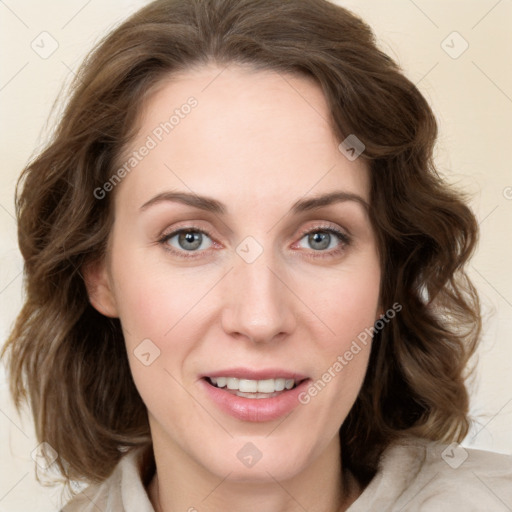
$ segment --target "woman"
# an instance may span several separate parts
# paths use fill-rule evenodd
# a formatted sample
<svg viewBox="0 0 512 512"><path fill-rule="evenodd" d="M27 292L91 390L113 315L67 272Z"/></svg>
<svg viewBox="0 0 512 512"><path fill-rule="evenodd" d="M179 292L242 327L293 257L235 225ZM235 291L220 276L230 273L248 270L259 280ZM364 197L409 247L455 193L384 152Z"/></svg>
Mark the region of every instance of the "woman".
<svg viewBox="0 0 512 512"><path fill-rule="evenodd" d="M69 103L51 143L24 171L18 198L19 242L26 264L26 302L7 344L13 393L17 403L27 396L34 411L37 432L66 480L90 482L63 510L155 511L200 510L336 511L391 510L489 510L511 502L511 458L459 447L469 427L465 370L480 335L479 297L463 270L477 242L477 222L460 195L441 181L431 160L437 125L427 102L390 59L376 48L371 30L348 11L322 0L161 0L148 5L107 36L80 69Z"/></svg>

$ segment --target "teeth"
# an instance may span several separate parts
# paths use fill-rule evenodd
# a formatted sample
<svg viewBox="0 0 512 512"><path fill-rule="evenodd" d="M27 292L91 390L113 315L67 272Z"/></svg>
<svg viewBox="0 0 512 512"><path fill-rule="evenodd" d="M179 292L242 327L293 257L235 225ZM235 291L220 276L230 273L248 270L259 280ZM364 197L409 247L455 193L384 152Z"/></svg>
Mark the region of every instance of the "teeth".
<svg viewBox="0 0 512 512"><path fill-rule="evenodd" d="M278 391L282 391L285 389L286 381L285 379L275 379L275 390Z"/></svg>
<svg viewBox="0 0 512 512"><path fill-rule="evenodd" d="M253 382L257 385L256 386L257 389L253 390L256 391L260 393L272 393L276 391L275 386L275 379L265 379L267 380L251 381L248 382ZM244 391L241 387L239 391Z"/></svg>
<svg viewBox="0 0 512 512"><path fill-rule="evenodd" d="M239 388L239 379L237 378L227 378L227 388L229 389L233 389L238 390Z"/></svg>
<svg viewBox="0 0 512 512"><path fill-rule="evenodd" d="M243 393L266 393L268 394L282 391L285 389L289 390L293 388L295 384L295 380L282 378L258 380L241 379L230 377L219 377L215 378L210 378L210 382L220 388L226 387L230 390L237 390Z"/></svg>
<svg viewBox="0 0 512 512"><path fill-rule="evenodd" d="M253 393L258 392L259 382L254 380L242 379L239 380L238 390L245 393L249 392Z"/></svg>

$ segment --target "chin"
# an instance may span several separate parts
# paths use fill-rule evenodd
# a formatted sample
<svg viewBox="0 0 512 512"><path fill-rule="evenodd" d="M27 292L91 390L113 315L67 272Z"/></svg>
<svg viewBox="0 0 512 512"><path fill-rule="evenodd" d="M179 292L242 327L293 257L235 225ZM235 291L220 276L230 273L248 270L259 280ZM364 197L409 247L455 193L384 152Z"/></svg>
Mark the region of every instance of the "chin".
<svg viewBox="0 0 512 512"><path fill-rule="evenodd" d="M231 439L226 443L212 441L208 448L209 453L202 452L195 455L196 460L209 472L221 478L226 478L233 482L248 483L266 483L278 481L285 481L296 476L306 469L315 458L316 450L320 451L321 447L310 446L307 439L295 439L288 438L284 443L277 435L275 439L269 439L272 434L268 437L262 436L242 436Z"/></svg>

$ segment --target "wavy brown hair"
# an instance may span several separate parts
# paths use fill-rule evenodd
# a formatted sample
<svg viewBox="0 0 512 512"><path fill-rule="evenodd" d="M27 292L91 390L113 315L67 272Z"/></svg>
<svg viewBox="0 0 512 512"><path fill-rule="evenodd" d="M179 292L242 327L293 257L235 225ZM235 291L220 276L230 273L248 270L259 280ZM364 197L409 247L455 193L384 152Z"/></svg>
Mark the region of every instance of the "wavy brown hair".
<svg viewBox="0 0 512 512"><path fill-rule="evenodd" d="M131 376L119 320L104 317L90 305L81 271L87 263L103 258L112 223L113 193L98 201L93 192L110 179L128 142L135 134L146 99L165 77L212 62L222 67L234 63L312 78L321 86L331 111L332 132L341 140L353 133L367 146L363 154L371 174L371 221L377 235L382 272L381 305L402 304L402 312L375 336L368 369L360 394L340 431L344 464L365 484L373 477L383 448L401 437L414 435L433 440L460 441L468 431L468 395L465 385L465 373L479 337L481 325L478 295L463 269L477 242L477 223L463 196L447 185L435 169L432 156L438 128L430 106L393 60L377 48L371 29L354 14L325 0L159 0L146 6L105 37L83 63L72 85L71 95L50 143L25 168L17 188L18 237L25 264L25 302L3 352L8 361L13 396L18 407L26 399L32 406L38 439L48 442L59 454L57 461L65 479L105 480L126 451L151 442L145 405L137 392Z"/></svg>

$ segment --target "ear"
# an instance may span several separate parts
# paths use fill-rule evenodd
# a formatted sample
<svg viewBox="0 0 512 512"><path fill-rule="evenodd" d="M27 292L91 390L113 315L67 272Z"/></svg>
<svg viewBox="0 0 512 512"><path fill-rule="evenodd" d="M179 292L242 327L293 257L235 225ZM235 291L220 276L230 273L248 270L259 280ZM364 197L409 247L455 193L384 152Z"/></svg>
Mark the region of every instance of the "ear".
<svg viewBox="0 0 512 512"><path fill-rule="evenodd" d="M108 317L117 318L118 314L115 298L112 288L111 280L106 266L105 257L100 261L87 263L83 266L82 271L83 276L90 303L100 313Z"/></svg>

